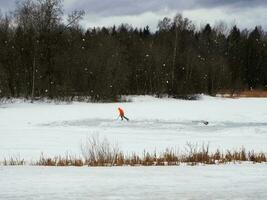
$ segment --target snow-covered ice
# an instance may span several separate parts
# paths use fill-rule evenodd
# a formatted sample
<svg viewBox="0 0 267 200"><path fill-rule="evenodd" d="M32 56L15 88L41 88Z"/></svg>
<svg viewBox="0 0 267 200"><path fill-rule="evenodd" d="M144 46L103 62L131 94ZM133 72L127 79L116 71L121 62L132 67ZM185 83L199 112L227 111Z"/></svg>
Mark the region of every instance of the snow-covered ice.
<svg viewBox="0 0 267 200"><path fill-rule="evenodd" d="M195 101L189 101L163 98L159 99L149 96L131 97L132 102L124 103L81 103L75 102L71 104L33 103L18 102L11 104L0 104L0 159L19 156L29 161L38 159L41 153L52 156L67 153L81 155L80 147L87 137L98 134L101 139L105 137L111 142L117 142L122 150L129 152L133 151L140 153L144 150L162 150L167 147L174 147L183 148L187 142L196 143L209 143L212 149L235 149L243 146L249 150L262 151L267 152L267 98L230 99L202 96L201 100ZM0 166L0 200L25 200L32 199L37 200L56 199L60 200L75 199L81 200L86 199L151 199L155 200L160 199L201 199L241 200L267 199L267 164L242 164L210 165L202 166L128 167L59 167L15 166ZM130 118L130 122L117 120L117 110L119 106L125 108L126 116ZM210 122L207 126L202 123L203 120Z"/></svg>
<svg viewBox="0 0 267 200"><path fill-rule="evenodd" d="M149 96L132 96L132 102L124 103L83 103L75 102L71 104L37 103L32 104L23 102L18 102L11 104L4 104L0 105L0 161L5 157L18 156L27 160L37 160L42 152L46 155L63 155L67 152L71 154L81 155L80 146L86 139L89 136L98 134L101 138L105 137L111 142L115 142L119 144L120 148L126 152L143 152L144 149L153 151L156 150L160 151L168 147L172 147L183 148L187 142L196 143L209 143L211 149L235 149L243 146L248 150L262 151L267 152L267 98L251 98L231 99L203 96L200 100L194 101L189 101L165 98L159 99ZM119 106L125 109L126 116L130 118L130 122L117 120L117 109ZM210 122L207 126L202 123L202 119Z"/></svg>
<svg viewBox="0 0 267 200"><path fill-rule="evenodd" d="M98 167L92 168L84 167L80 168L70 167L35 167L31 166L5 167L0 167L0 199L7 200L45 200L49 199L66 200L101 200L114 199L118 200L122 199L133 200L145 199L158 200L166 199L167 200L195 200L219 199L222 200L244 200L267 199L267 192L266 188L267 182L267 164L231 164L229 165L195 166L151 167Z"/></svg>

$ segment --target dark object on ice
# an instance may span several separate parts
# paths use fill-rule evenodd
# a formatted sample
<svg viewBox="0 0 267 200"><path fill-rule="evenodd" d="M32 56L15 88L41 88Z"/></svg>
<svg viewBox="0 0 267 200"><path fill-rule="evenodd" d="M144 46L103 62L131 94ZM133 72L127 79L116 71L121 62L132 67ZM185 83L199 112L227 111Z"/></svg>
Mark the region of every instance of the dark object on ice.
<svg viewBox="0 0 267 200"><path fill-rule="evenodd" d="M210 123L207 121L203 121L203 124L208 125Z"/></svg>
<svg viewBox="0 0 267 200"><path fill-rule="evenodd" d="M208 123L210 122L203 120L199 120L201 121L194 121L197 122L199 124L200 123L206 125L210 124Z"/></svg>
<svg viewBox="0 0 267 200"><path fill-rule="evenodd" d="M195 121L191 121L195 124L199 124L197 125L201 124L208 125L210 123L208 121L202 120L199 120Z"/></svg>

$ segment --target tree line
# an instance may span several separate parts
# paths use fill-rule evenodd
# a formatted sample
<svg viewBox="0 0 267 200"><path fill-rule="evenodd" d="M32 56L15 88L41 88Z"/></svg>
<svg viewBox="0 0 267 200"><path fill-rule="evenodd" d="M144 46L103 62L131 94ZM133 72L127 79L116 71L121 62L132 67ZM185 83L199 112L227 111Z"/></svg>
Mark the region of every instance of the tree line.
<svg viewBox="0 0 267 200"><path fill-rule="evenodd" d="M42 97L57 98L80 96L87 96L96 101L104 100L113 101L120 95L137 95L146 94L180 96L201 93L212 95L222 91L228 91L233 92L250 89L267 89L267 34L259 25L252 30L240 30L236 25L227 30L224 22L213 27L209 24L198 29L189 19L177 14L173 19L165 18L159 21L157 30L152 32L148 26L144 28L136 28L126 24L111 27L91 28L85 29L78 24L84 13L80 11L74 11L68 15L67 23L63 19L63 9L61 0L27 0L17 4L15 10L10 14L0 15L0 97L13 97L38 98Z"/></svg>

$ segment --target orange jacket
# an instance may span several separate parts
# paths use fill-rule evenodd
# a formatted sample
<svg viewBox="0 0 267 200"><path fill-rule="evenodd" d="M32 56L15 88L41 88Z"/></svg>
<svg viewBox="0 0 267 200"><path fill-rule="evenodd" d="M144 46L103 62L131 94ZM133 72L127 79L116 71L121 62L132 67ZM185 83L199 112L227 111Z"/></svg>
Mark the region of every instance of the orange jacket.
<svg viewBox="0 0 267 200"><path fill-rule="evenodd" d="M124 112L122 108L119 107L118 109L119 113L120 116L124 116Z"/></svg>

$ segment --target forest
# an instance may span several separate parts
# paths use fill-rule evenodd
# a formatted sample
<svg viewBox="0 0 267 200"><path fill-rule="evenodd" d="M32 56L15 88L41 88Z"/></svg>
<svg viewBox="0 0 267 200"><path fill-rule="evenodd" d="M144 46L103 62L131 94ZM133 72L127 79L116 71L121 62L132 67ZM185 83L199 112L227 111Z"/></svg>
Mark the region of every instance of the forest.
<svg viewBox="0 0 267 200"><path fill-rule="evenodd" d="M0 97L21 97L29 99L49 98L54 99L80 97L88 97L93 101L116 101L120 95L150 95L178 97L202 93L212 95L225 91L233 93L237 91L257 89L266 90L267 86L267 34L259 25L252 29L245 29L241 30L235 25L229 27L224 22L213 26L206 24L199 28L189 19L184 17L179 13L172 19L166 17L158 22L158 29L152 32L149 26L142 28L137 28L125 23L118 26L104 27L81 27L80 22L85 14L83 11L75 10L67 15L63 10L62 2L58 0L27 0L18 3L12 12L0 14ZM64 16L68 16L65 21Z"/></svg>

